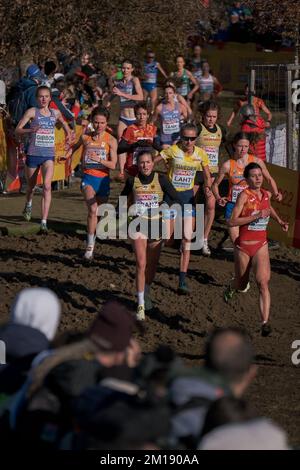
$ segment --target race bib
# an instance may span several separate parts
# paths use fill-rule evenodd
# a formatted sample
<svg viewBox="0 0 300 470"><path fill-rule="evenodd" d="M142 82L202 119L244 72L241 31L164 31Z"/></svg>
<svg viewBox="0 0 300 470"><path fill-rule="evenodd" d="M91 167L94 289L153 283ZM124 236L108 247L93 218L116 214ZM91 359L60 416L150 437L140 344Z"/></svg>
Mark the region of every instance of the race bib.
<svg viewBox="0 0 300 470"><path fill-rule="evenodd" d="M136 204L135 202L136 208L136 213L137 215L141 215L145 213L146 211L150 209L154 209L159 207L159 195L157 194L145 193L147 194L141 194L137 195Z"/></svg>
<svg viewBox="0 0 300 470"><path fill-rule="evenodd" d="M253 231L266 231L269 222L270 216L264 218L260 218L250 223L248 227L248 230ZM254 215L255 213L251 214Z"/></svg>
<svg viewBox="0 0 300 470"><path fill-rule="evenodd" d="M146 83L152 84L156 84L156 74L148 73L150 74L146 74Z"/></svg>
<svg viewBox="0 0 300 470"><path fill-rule="evenodd" d="M163 133L168 135L181 132L180 131L180 123L178 119L174 119L176 120L165 120L163 123Z"/></svg>
<svg viewBox="0 0 300 470"><path fill-rule="evenodd" d="M209 158L209 165L213 167L217 167L219 162L219 149L216 147L205 147L204 149L206 152Z"/></svg>
<svg viewBox="0 0 300 470"><path fill-rule="evenodd" d="M239 194L245 189L246 189L246 186L241 186L235 185L232 189L232 202L236 202Z"/></svg>
<svg viewBox="0 0 300 470"><path fill-rule="evenodd" d="M173 186L177 189L187 190L192 188L195 175L195 170L176 169L173 174L172 181Z"/></svg>
<svg viewBox="0 0 300 470"><path fill-rule="evenodd" d="M37 133L35 135L35 146L40 147L42 147L53 148L55 144L55 139L54 130L52 129L39 129Z"/></svg>
<svg viewBox="0 0 300 470"><path fill-rule="evenodd" d="M85 162L86 166L96 168L96 169L105 168L107 168L98 161L101 160L107 160L107 156L106 153L105 148L89 148L91 149L87 149L85 156Z"/></svg>

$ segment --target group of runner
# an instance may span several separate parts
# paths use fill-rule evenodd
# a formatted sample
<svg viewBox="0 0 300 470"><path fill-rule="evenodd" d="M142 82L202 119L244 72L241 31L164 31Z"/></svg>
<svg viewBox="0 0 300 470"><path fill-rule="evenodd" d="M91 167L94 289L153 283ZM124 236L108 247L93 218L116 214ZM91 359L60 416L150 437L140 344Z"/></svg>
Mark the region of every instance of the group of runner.
<svg viewBox="0 0 300 470"><path fill-rule="evenodd" d="M108 200L110 189L110 171L115 169L119 160L120 178L125 184L122 193L135 206L133 217L143 219L147 228L146 232L141 229L131 237L136 259L137 319L144 320L146 311L152 308L150 292L163 242L162 231L168 234L168 239L173 236L175 219L179 217L182 228L178 290L178 294L189 294L186 280L190 257L190 250L195 224L195 205L201 190L205 198L204 239L202 253L208 257L211 253L208 241L215 214L215 205L225 206L225 217L228 223L230 237L234 245L235 261L235 278L233 284L226 289L225 300L229 300L235 292L246 292L249 287L249 269L253 266L260 293L260 307L263 336L270 333L269 317L270 297L268 287L270 272L267 238L266 233L269 217L273 217L285 230L289 229L270 206L271 193L275 199L280 201L281 197L276 184L262 160L249 153L250 139L247 133L237 133L233 141L233 154L220 166L220 147L226 138L226 131L218 124L219 105L212 99L216 83L212 76L207 77L206 61L202 65L203 75L198 75L207 85L203 90L201 103L202 121L195 124L191 122L192 112L191 107L193 99L201 86L193 74L185 68L185 62L183 56L178 56L176 61L177 69L169 79L152 51L148 51L144 65L144 74L142 82L135 76L133 63L126 59L122 65L123 77L113 82L109 99L105 107L96 107L90 116L91 126L75 144L70 128L58 110L50 109L51 95L49 88L42 86L37 89L38 107L28 109L18 125L15 133L29 135L26 165L28 184L24 214L25 220L31 220L32 196L40 167L43 177L42 217L41 230L47 232L47 220L51 199L51 183L54 166L54 130L57 120L61 123L67 135L68 156L82 146L82 180L81 187L88 209L86 250L84 256L88 260L93 258L98 206ZM108 130L110 102L117 96L120 101L120 113L116 139ZM163 98L157 103L157 78L158 70L167 79ZM229 182L229 192L226 198L220 195L219 186L226 176ZM153 168L162 161L167 169L167 176L159 174ZM177 203L179 211L159 211L163 202L170 206ZM155 237L151 237L151 223L156 220L161 228ZM264 179L270 186L271 192L265 191L262 187ZM150 96L151 109L144 99ZM209 88L208 81L214 83Z"/></svg>

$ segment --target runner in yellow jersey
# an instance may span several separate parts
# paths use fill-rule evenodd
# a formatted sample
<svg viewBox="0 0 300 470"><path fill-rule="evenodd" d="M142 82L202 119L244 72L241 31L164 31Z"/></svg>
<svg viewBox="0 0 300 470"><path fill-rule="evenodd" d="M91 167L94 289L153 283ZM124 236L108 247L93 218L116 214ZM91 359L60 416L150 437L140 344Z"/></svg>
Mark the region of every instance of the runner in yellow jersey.
<svg viewBox="0 0 300 470"><path fill-rule="evenodd" d="M219 155L221 143L225 140L226 131L217 124L219 113L219 105L213 101L209 101L204 104L202 110L202 122L200 125L200 133L196 141L196 145L205 150L209 159L209 168L213 182L219 171ZM208 243L208 239L215 216L215 210L216 200L212 192L205 195L205 215L204 238L204 244L202 250L202 254L209 257L211 253ZM202 172L197 174L196 181L196 185L203 185L204 181Z"/></svg>
<svg viewBox="0 0 300 470"><path fill-rule="evenodd" d="M180 269L178 293L183 294L188 294L189 292L186 282L186 275L189 263L191 239L195 224L195 212L194 187L196 172L203 170L206 194L210 192L212 183L209 170L209 164L208 157L205 151L195 146L195 142L197 137L197 127L192 124L187 124L182 127L180 137L180 142L162 151L155 161L156 162L163 160L167 166L169 179L178 193L182 205L190 204L194 207L192 211L184 210L183 217L183 235L181 248ZM174 202L166 197L165 201L171 206ZM172 233L173 227L170 228Z"/></svg>

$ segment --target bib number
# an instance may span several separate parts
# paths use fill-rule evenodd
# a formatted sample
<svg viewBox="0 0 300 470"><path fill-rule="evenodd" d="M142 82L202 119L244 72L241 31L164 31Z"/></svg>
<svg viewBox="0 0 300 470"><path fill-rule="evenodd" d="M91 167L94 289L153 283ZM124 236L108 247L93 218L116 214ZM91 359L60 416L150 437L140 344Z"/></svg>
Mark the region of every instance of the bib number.
<svg viewBox="0 0 300 470"><path fill-rule="evenodd" d="M269 222L270 216L264 218L260 218L250 223L248 227L248 230L253 231L266 231Z"/></svg>
<svg viewBox="0 0 300 470"><path fill-rule="evenodd" d="M93 149L88 149L86 152L85 159L85 163L87 167L92 167L96 169L105 168L100 162L100 160L105 160L107 159L106 152L104 148L95 148Z"/></svg>
<svg viewBox="0 0 300 470"><path fill-rule="evenodd" d="M195 172L191 170L176 170L173 175L172 179L172 183L174 187L179 189L186 190L191 189L194 180Z"/></svg>
<svg viewBox="0 0 300 470"><path fill-rule="evenodd" d="M136 200L135 207L136 205L136 214L138 215L142 215L148 210L155 209L159 207L159 198L158 194L139 194Z"/></svg>
<svg viewBox="0 0 300 470"><path fill-rule="evenodd" d="M180 129L180 124L178 120L169 120L163 122L163 133L169 135L176 133L179 133Z"/></svg>
<svg viewBox="0 0 300 470"><path fill-rule="evenodd" d="M212 167L217 167L219 162L219 149L215 147L205 147L204 149L206 152L209 158L209 165Z"/></svg>
<svg viewBox="0 0 300 470"><path fill-rule="evenodd" d="M42 147L53 148L55 144L55 140L54 131L51 129L39 129L35 136L35 146L40 147Z"/></svg>
<svg viewBox="0 0 300 470"><path fill-rule="evenodd" d="M232 202L236 202L239 194L245 189L246 189L246 186L234 186L232 190Z"/></svg>

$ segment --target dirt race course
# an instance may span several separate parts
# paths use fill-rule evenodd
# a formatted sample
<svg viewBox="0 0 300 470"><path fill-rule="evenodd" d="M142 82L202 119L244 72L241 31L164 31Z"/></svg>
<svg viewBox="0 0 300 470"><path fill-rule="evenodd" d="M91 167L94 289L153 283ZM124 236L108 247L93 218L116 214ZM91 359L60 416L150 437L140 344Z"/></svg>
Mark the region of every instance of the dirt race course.
<svg viewBox="0 0 300 470"><path fill-rule="evenodd" d="M176 292L179 256L176 248L164 248L161 258L160 265L151 293L156 307L149 315L145 324L145 334L140 338L144 351L151 351L160 343L169 344L187 363L200 364L202 360L203 346L208 333L215 327L229 325L246 327L252 336L256 351L256 362L258 366L258 376L249 389L248 396L258 412L273 418L287 430L292 444L300 445L299 368L291 363L292 341L300 338L300 325L299 308L300 288L299 277L294 273L300 266L299 252L285 248L272 252L272 274L271 285L272 305L271 314L273 333L269 338L262 338L259 333L258 294L256 287L252 281L250 291L246 294L239 294L230 305L225 304L222 297L224 288L233 273L232 255L215 249L225 233L221 225L216 225L210 244L214 250L211 258L205 258L196 252L192 253L189 275L190 296L178 296ZM133 310L135 306L134 289L135 262L128 241L109 240L97 243L94 260L87 265L83 263L85 209L79 192L74 189L55 194L49 223L53 228L48 235L0 236L0 322L7 319L10 305L16 293L26 286L46 286L54 290L62 300L63 312L60 330L85 330L104 301L114 296L127 304ZM23 196L9 199L11 220L15 220L12 214L20 214ZM72 219L74 230L61 234L56 227L67 229L71 205L74 209L76 222ZM0 215L2 226L8 211L7 207ZM0 209L4 210L5 202L0 199ZM36 210L38 215L38 202L34 202Z"/></svg>

